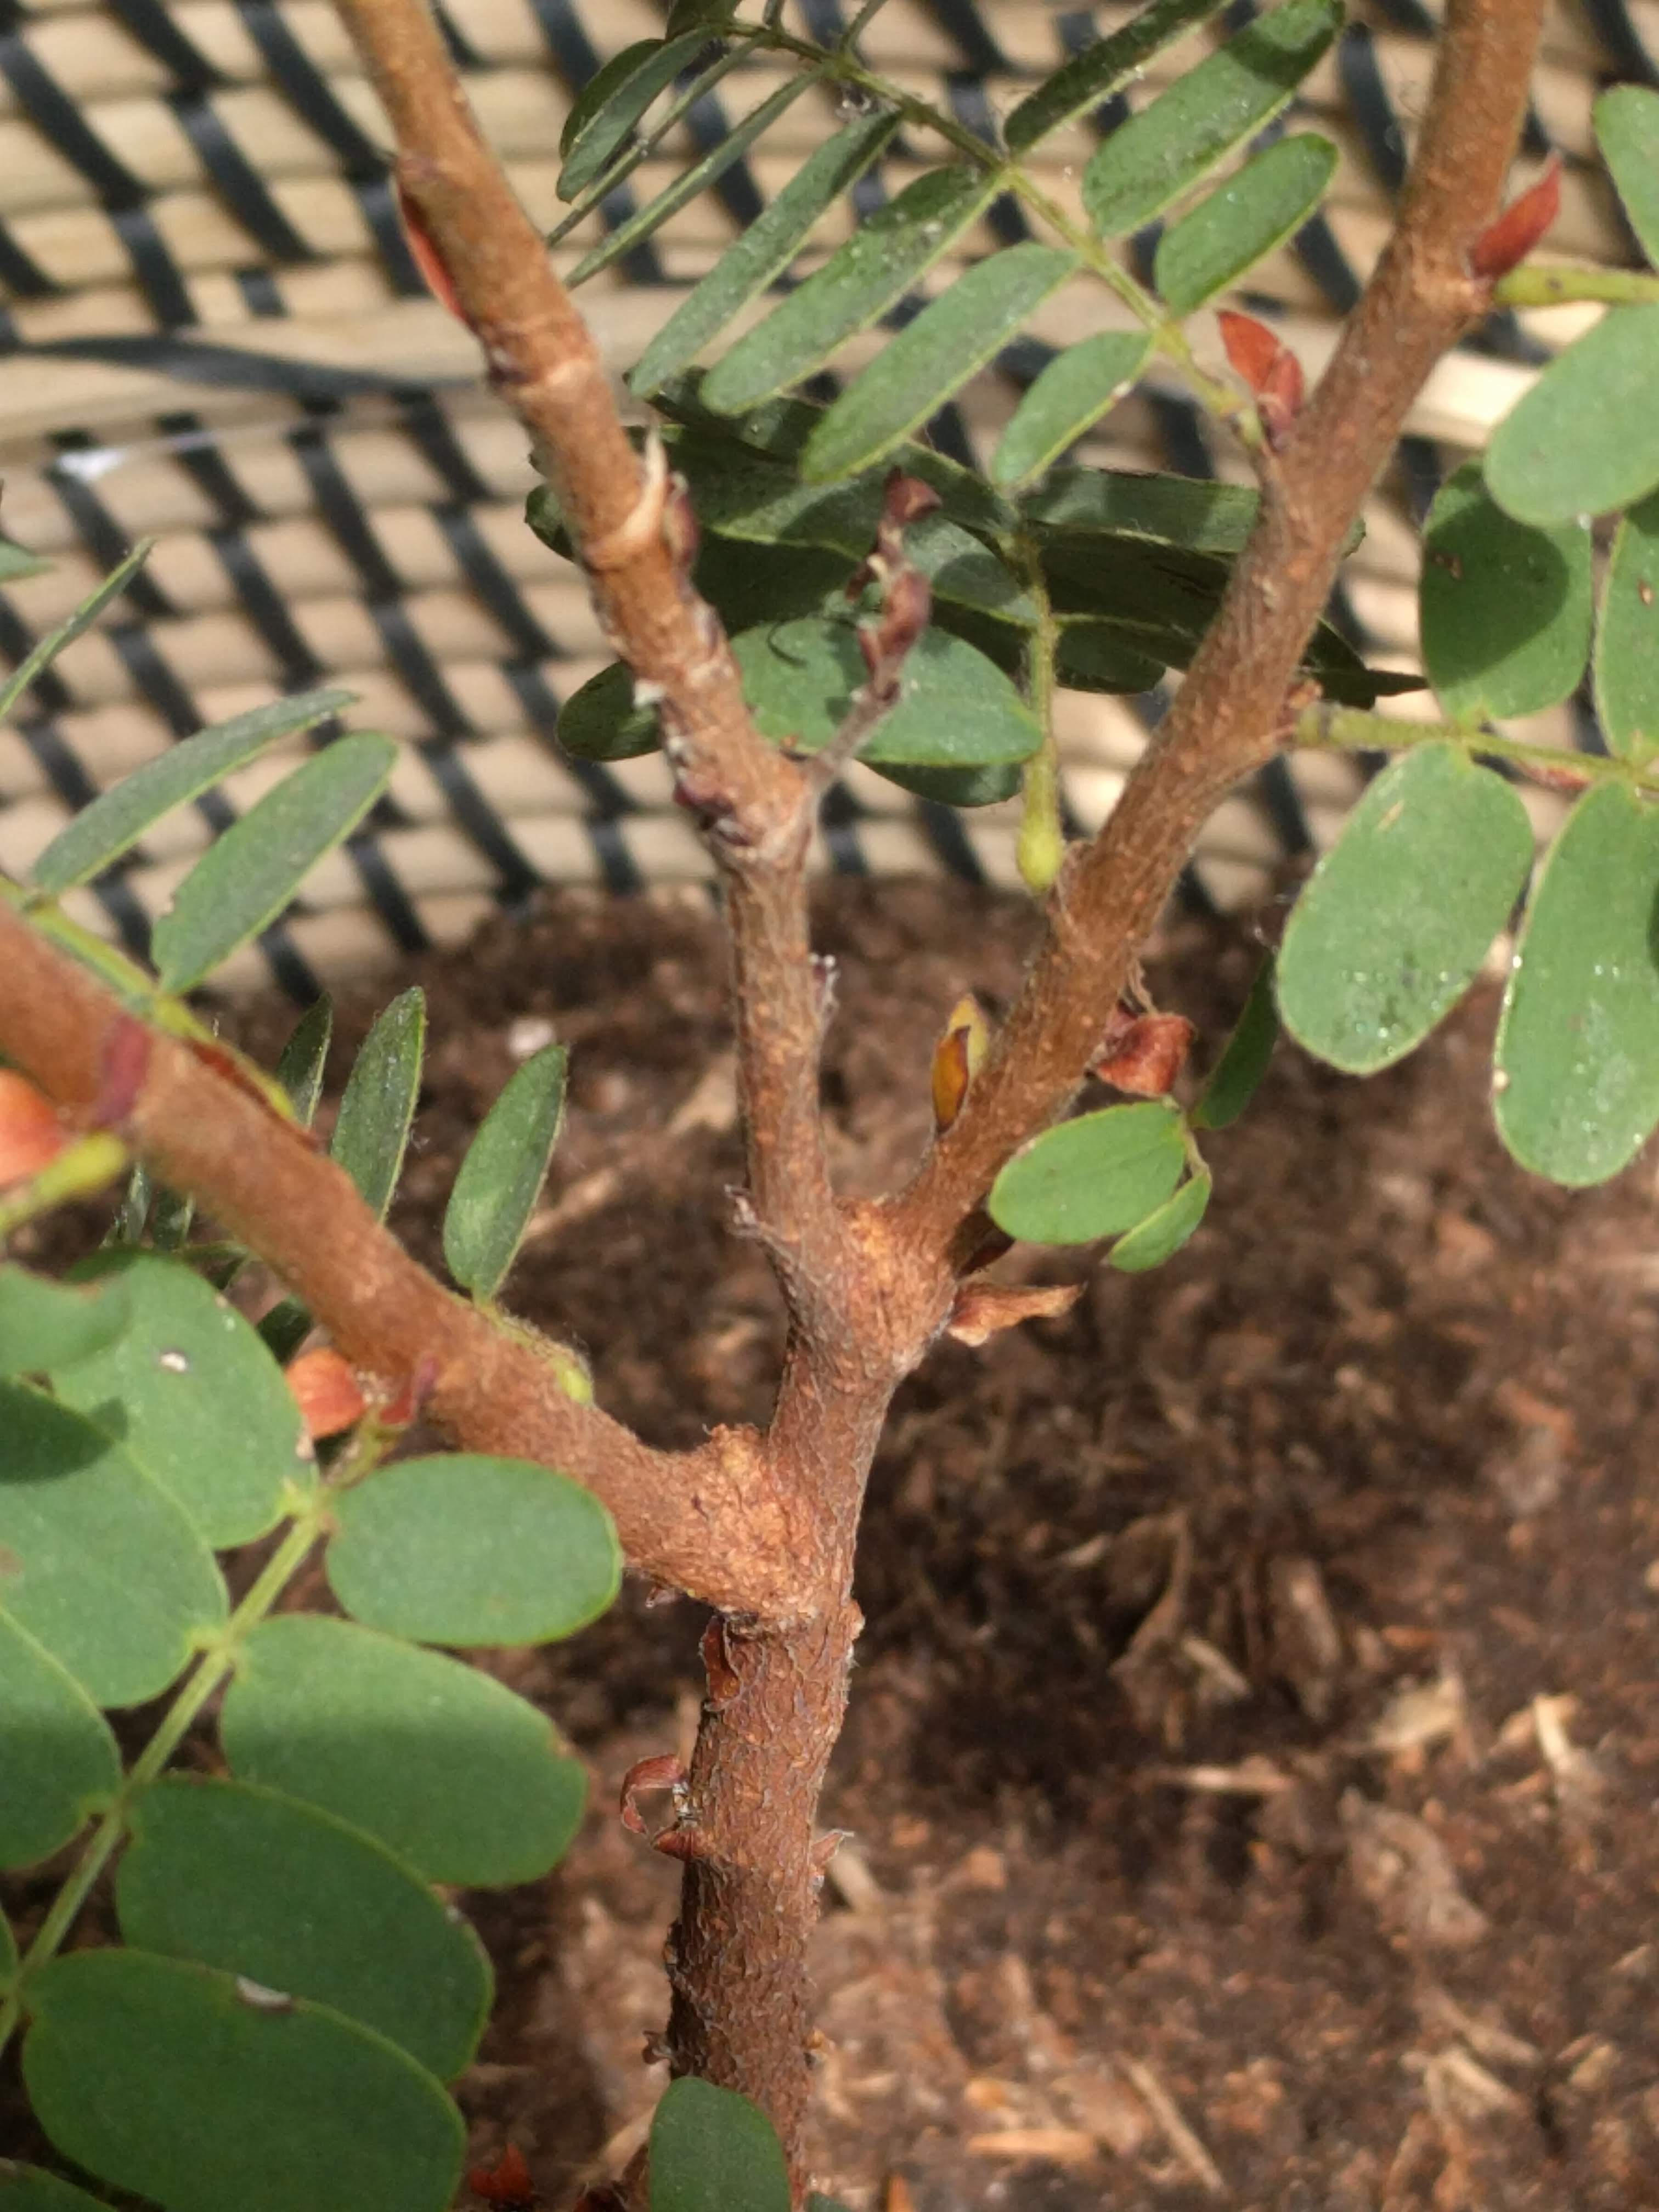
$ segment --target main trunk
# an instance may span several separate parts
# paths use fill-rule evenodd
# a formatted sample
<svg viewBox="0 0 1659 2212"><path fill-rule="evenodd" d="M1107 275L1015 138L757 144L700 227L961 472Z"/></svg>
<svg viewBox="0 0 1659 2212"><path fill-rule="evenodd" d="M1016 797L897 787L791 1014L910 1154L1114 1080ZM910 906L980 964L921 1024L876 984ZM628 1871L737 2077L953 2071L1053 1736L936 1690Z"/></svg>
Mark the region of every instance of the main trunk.
<svg viewBox="0 0 1659 2212"><path fill-rule="evenodd" d="M666 1844L686 1858L680 1913L665 1952L673 1995L668 2033L673 2069L741 2092L767 2112L787 2148L798 2203L805 2186L800 2137L810 2092L811 2012L807 1955L823 1870L814 1853L814 1820L826 1767L843 1721L848 1671L861 1617L846 1597L831 1610L790 1632L748 1637L717 1620L705 1643L710 1688L692 1764L684 1816Z"/></svg>

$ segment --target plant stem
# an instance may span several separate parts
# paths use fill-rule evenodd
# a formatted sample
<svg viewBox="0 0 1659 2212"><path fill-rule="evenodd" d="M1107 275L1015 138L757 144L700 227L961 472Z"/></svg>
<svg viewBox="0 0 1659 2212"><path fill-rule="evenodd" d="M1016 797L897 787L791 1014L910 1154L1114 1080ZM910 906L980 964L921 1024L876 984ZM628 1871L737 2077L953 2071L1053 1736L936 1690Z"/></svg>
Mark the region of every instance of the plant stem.
<svg viewBox="0 0 1659 2212"><path fill-rule="evenodd" d="M125 1170L131 1158L126 1146L108 1133L96 1132L71 1143L58 1158L0 1202L0 1241L37 1216L105 1188Z"/></svg>
<svg viewBox="0 0 1659 2212"><path fill-rule="evenodd" d="M1514 307L1537 307L1575 302L1640 303L1659 301L1659 276L1652 272L1589 267L1565 267L1525 264L1506 273L1493 285L1492 298L1496 305Z"/></svg>
<svg viewBox="0 0 1659 2212"><path fill-rule="evenodd" d="M250 1630L262 1620L308 1557L326 1522L326 1499L310 1499L217 1637L212 1642L169 1707L143 1751L131 1767L33 1937L0 2008L0 2052L3 2051L21 2017L23 1992L29 1979L54 1957L124 1835L132 1805L156 1781L207 1704L234 1669Z"/></svg>
<svg viewBox="0 0 1659 2212"><path fill-rule="evenodd" d="M1406 721L1321 702L1304 711L1293 728L1292 741L1299 746L1393 752L1431 741L1454 743L1472 757L1505 760L1552 784L1618 782L1648 795L1659 797L1659 765L1579 752L1517 740L1458 723Z"/></svg>
<svg viewBox="0 0 1659 2212"><path fill-rule="evenodd" d="M1023 790L1024 810L1017 846L1017 863L1023 880L1036 896L1045 896L1060 870L1066 848L1057 733L1054 726L1054 668L1059 635L1036 542L1024 533L1008 546L1040 616L1027 649L1026 676L1029 701L1038 718L1043 733L1041 749L1025 764Z"/></svg>

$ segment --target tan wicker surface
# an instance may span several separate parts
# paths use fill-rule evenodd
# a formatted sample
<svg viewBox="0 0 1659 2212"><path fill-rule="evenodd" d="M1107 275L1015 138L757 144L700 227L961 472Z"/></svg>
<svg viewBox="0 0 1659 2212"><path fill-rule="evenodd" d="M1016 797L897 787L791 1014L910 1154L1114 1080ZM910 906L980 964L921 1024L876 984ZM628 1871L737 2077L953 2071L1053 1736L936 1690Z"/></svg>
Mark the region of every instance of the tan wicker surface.
<svg viewBox="0 0 1659 2212"><path fill-rule="evenodd" d="M0 596L0 651L14 656L71 607L136 534L160 538L143 582L64 659L0 744L0 868L20 872L84 797L196 726L294 685L338 679L360 695L354 719L409 741L374 832L317 872L301 910L243 960L233 981L276 975L295 989L466 932L489 907L547 879L611 885L705 878L708 866L653 757L599 771L566 762L552 741L557 702L606 659L582 594L520 520L530 475L519 433L478 388L471 341L422 291L402 252L380 161L382 125L327 0L0 1L0 451L7 529L57 565ZM1330 344L1345 287L1365 274L1386 229L1389 192L1427 79L1429 13L1412 0L1370 0L1306 88L1301 110L1343 149L1323 228L1251 274L1311 371ZM551 226L559 125L593 60L662 26L647 0L454 0L449 13L482 117L534 215ZM1347 580L1349 608L1376 659L1413 665L1415 550L1404 511L1505 411L1547 349L1583 325L1579 310L1501 326L1443 366L1417 409L1401 479L1377 499ZM1649 0L1561 0L1537 76L1532 162L1559 147L1567 166L1553 252L1620 264L1632 258L1611 195L1590 161L1589 103L1607 82L1659 80L1659 5ZM1119 5L1075 12L1019 0L890 0L865 40L871 60L903 83L1006 107L1075 40L1134 12ZM682 211L645 257L588 286L582 298L619 370L837 115L810 94L716 191ZM1011 810L947 817L856 769L823 840L823 864L883 872L945 867L1012 878ZM1347 763L1311 759L1221 810L1197 866L1194 890L1227 906L1258 896L1286 852L1328 836L1357 785ZM1239 474L1172 386L1153 383L1114 412L1087 458ZM1103 816L1145 734L1137 702L1072 696L1063 706L1068 800L1084 824ZM123 876L83 896L84 918L135 943L211 830L207 812L166 823ZM1010 357L957 410L962 434L981 448L1018 396L1022 362ZM766 95L778 73L760 66L726 78L703 126L713 134ZM1072 200L1095 135L1080 125L1044 147L1050 190ZM1058 343L1113 317L1080 293L1064 295L1035 335ZM281 769L277 759L232 782L231 803L246 805ZM635 173L635 204L672 173L666 158ZM1583 709L1544 717L1549 736L1572 743ZM1141 100L1189 54L1177 47L1134 96ZM568 266L600 233L597 220L562 257ZM823 0L798 0L821 27Z"/></svg>

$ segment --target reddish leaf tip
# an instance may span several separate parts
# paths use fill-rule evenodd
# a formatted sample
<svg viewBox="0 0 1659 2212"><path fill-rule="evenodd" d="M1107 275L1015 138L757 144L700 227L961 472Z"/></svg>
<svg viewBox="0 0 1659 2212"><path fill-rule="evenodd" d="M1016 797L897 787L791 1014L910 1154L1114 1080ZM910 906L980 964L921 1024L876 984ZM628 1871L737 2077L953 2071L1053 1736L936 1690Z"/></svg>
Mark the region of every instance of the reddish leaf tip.
<svg viewBox="0 0 1659 2212"><path fill-rule="evenodd" d="M1511 203L1477 239L1468 252L1470 274L1480 279L1494 282L1524 260L1553 227L1560 208L1561 161L1556 155L1540 177Z"/></svg>

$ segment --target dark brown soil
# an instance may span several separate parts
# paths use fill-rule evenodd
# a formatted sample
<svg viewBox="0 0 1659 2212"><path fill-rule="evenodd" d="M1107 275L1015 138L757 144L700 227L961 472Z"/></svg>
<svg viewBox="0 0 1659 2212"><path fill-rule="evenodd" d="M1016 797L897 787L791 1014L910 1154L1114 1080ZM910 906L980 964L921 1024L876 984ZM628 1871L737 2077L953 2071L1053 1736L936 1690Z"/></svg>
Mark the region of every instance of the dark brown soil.
<svg viewBox="0 0 1659 2212"><path fill-rule="evenodd" d="M1659 1216L1650 1157L1608 1190L1570 1196L1529 1180L1499 1152L1484 1105L1490 1002L1476 1001L1402 1068L1361 1086L1285 1048L1246 1122L1209 1142L1218 1196L1199 1238L1159 1273L1129 1279L1083 1255L1016 1255L1013 1273L1088 1284L1072 1316L938 1354L902 1393L874 1480L859 1576L868 1631L824 1820L854 1832L833 1867L817 1958L825 2039L813 2148L819 2179L857 2212L1634 2212L1659 2205L1659 1492L1646 1452L1659 1385ZM658 1441L687 1442L714 1419L764 1419L780 1343L779 1307L762 1257L728 1233L725 1188L738 1180L717 930L696 902L603 906L569 897L422 972L432 1004L429 1078L396 1227L427 1258L459 1152L512 1064L512 1024L545 1016L573 1048L573 1109L538 1233L513 1281L520 1310L589 1352L605 1401ZM510 1662L592 1764L594 1814L547 1891L469 1900L498 1960L501 2001L480 2063L461 2085L481 2160L516 2142L552 2209L633 2146L661 2079L639 2056L665 2009L657 1955L673 1903L673 1870L615 1819L618 1781L635 1758L684 1744L697 1710L696 1612L629 1597L575 1644ZM844 1181L872 1188L900 1176L925 1139L930 1042L963 988L1005 1001L1030 925L1018 904L947 887L841 884L823 895L819 933L842 977L825 1083ZM1241 935L1182 927L1150 965L1159 1001L1193 1017L1211 1054L1242 1001L1255 954Z"/></svg>

